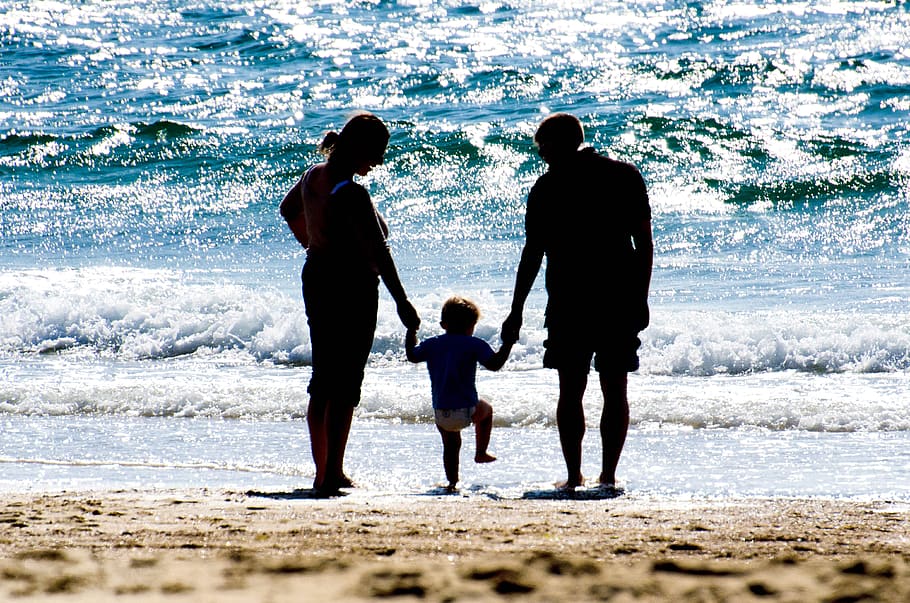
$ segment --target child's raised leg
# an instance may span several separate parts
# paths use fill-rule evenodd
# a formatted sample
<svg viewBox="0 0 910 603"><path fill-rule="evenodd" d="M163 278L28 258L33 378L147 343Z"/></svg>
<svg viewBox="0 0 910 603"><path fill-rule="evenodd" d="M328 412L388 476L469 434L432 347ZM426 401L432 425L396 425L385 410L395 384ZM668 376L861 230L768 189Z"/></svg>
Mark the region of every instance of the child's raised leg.
<svg viewBox="0 0 910 603"><path fill-rule="evenodd" d="M487 463L495 461L496 457L488 454L487 450L490 442L493 420L493 410L491 405L483 399L480 399L475 409L472 419L474 423L476 440L475 463Z"/></svg>
<svg viewBox="0 0 910 603"><path fill-rule="evenodd" d="M455 491L459 477L459 458L462 441L460 432L456 431L448 431L443 429L437 425L443 441L443 457L446 476L449 483L447 489L451 491Z"/></svg>

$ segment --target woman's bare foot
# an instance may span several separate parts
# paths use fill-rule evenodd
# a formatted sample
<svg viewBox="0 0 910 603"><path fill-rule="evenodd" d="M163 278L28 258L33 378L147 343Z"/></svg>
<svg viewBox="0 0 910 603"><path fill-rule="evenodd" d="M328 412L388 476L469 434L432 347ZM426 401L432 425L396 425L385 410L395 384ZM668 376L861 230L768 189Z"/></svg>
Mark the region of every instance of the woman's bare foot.
<svg viewBox="0 0 910 603"><path fill-rule="evenodd" d="M317 486L315 483L313 489L319 497L331 497L343 495L339 488L334 484L324 481Z"/></svg>
<svg viewBox="0 0 910 603"><path fill-rule="evenodd" d="M475 454L475 463L490 463L496 461L496 457L493 456L487 453L480 454Z"/></svg>
<svg viewBox="0 0 910 603"><path fill-rule="evenodd" d="M353 488L357 486L354 483L350 478L343 474L337 477L323 479L321 483L314 483L314 489L322 493L339 493L340 489L345 488Z"/></svg>
<svg viewBox="0 0 910 603"><path fill-rule="evenodd" d="M336 481L337 486L340 488L357 488L356 484L346 475L342 474Z"/></svg>

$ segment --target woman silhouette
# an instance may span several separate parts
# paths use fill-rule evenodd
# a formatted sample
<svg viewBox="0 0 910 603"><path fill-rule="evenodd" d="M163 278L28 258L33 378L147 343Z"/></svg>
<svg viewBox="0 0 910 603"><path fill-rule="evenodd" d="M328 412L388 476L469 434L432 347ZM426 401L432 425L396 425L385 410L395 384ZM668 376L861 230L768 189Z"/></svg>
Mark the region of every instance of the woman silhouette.
<svg viewBox="0 0 910 603"><path fill-rule="evenodd" d="M316 471L313 488L328 495L354 485L344 472L344 455L355 407L359 404L364 370L373 342L378 310L378 283L381 278L396 304L399 317L406 328L417 328L420 320L401 283L387 243L388 226L373 204L368 191L353 180L355 175L364 176L383 161L390 134L382 121L372 114L362 113L351 118L339 133L333 131L326 134L320 146L327 160L309 168L281 203L281 212L295 236L308 251L302 272L302 288L312 348L312 376L308 387L309 399L307 419Z"/></svg>

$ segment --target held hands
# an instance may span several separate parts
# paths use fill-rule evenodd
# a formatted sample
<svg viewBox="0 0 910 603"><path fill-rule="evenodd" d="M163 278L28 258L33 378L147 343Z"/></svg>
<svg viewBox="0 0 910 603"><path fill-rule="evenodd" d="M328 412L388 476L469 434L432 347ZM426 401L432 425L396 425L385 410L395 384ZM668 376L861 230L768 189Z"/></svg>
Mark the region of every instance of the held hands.
<svg viewBox="0 0 910 603"><path fill-rule="evenodd" d="M513 312L507 317L502 326L501 339L505 344L513 344L519 339L519 333L522 323L522 314Z"/></svg>
<svg viewBox="0 0 910 603"><path fill-rule="evenodd" d="M408 300L404 300L397 304L397 313L402 323L407 329L416 331L420 324L421 320L416 310Z"/></svg>

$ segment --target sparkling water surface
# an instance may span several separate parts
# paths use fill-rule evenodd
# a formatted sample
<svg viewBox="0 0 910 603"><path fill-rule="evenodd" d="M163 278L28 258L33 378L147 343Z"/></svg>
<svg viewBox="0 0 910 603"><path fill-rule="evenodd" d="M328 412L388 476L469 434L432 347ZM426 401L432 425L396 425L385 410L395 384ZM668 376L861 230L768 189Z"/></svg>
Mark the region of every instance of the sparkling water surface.
<svg viewBox="0 0 910 603"><path fill-rule="evenodd" d="M423 319L420 337L438 334L438 308L452 292L474 297L484 312L477 333L495 346L509 303L522 239L525 195L543 168L530 140L537 122L550 111L572 111L583 120L589 145L638 165L649 187L656 250L650 327L642 333L641 368L630 380L633 428L619 472L630 490L677 495L785 495L908 498L910 327L910 146L910 9L902 2L485 2L242 2L170 0L62 3L0 0L0 485L7 490L158 485L280 488L306 486L313 476L303 419L311 351L298 287L303 254L277 213L277 204L306 166L319 160L315 145L355 110L373 110L388 123L393 135L385 163L362 181L391 226L391 245L405 286ZM419 492L441 480L438 442L429 418L429 385L423 368L406 365L402 331L387 293L382 293L377 334L348 460L353 472L370 488ZM502 372L481 372L480 389L496 406L499 463L481 469L464 462L465 480L484 491L512 495L562 477L555 430L556 375L541 369L545 296L540 278L526 308L523 335ZM596 474L599 392L588 393L587 475ZM378 440L400 454L375 454Z"/></svg>

